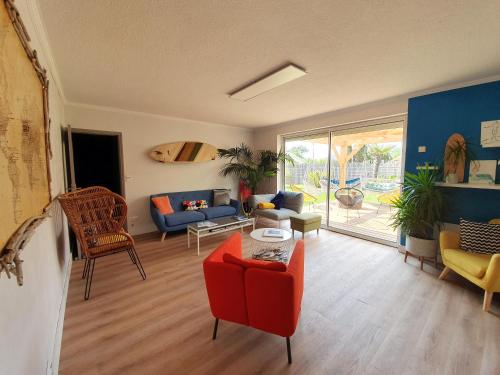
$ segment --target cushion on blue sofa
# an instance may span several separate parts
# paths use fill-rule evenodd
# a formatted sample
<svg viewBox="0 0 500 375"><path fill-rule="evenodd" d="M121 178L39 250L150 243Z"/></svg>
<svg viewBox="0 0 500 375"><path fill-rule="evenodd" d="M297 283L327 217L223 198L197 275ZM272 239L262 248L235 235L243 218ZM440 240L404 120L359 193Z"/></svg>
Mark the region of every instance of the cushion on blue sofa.
<svg viewBox="0 0 500 375"><path fill-rule="evenodd" d="M211 207L200 209L199 208L199 212L201 212L206 215L206 219L211 219L226 216L234 215L236 214L236 210L234 207L230 206L218 206L216 207Z"/></svg>
<svg viewBox="0 0 500 375"><path fill-rule="evenodd" d="M167 226L173 226L191 223L194 222L201 221L205 220L205 216L203 213L196 211L182 211L180 212L176 212L172 214L168 215L164 215L165 222Z"/></svg>

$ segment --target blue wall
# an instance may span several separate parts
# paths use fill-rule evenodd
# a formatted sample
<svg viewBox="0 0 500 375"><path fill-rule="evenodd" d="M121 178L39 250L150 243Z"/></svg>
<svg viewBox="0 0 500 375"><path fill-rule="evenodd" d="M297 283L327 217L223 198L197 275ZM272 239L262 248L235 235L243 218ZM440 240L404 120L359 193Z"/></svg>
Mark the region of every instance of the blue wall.
<svg viewBox="0 0 500 375"><path fill-rule="evenodd" d="M480 122L491 120L500 120L500 81L457 89L419 97L411 98L408 105L407 141L405 166L406 170L415 173L417 165L422 165L426 162L437 163L442 163L444 156L444 147L450 135L456 132L462 134L467 141L473 144L473 150L478 160L500 160L500 148L481 148L480 143ZM500 190L446 188L442 188L448 199L451 209L446 215L446 222L457 223L461 217L471 220L480 221L486 221L495 217L500 217ZM427 152L418 154L418 146L427 146ZM500 169L497 164L496 183L500 183ZM465 181L468 180L469 165L466 164Z"/></svg>

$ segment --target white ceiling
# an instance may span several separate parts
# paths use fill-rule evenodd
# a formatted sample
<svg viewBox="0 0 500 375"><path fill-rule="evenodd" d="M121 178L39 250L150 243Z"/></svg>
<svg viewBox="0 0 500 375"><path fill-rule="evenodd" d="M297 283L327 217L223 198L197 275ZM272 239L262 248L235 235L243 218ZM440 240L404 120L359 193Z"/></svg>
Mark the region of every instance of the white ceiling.
<svg viewBox="0 0 500 375"><path fill-rule="evenodd" d="M500 73L500 1L466 0L361 1L305 0L243 0L239 1L207 0L155 1L151 0L37 0L66 98L70 102L82 103L246 127L264 126L383 99L441 85L482 78ZM307 75L246 102L229 99L227 93L287 62L292 62L307 69Z"/></svg>

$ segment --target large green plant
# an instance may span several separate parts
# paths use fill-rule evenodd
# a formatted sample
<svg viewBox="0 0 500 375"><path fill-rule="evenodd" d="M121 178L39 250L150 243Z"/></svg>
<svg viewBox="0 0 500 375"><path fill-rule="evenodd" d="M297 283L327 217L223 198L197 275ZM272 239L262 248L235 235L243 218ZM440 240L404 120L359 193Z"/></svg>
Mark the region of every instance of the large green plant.
<svg viewBox="0 0 500 375"><path fill-rule="evenodd" d="M278 167L279 163L286 162L293 165L293 159L288 155L282 151L278 152L267 150L260 150L255 153L246 145L242 143L240 146L227 149L218 149L218 154L220 158L229 159L229 162L224 165L220 170L220 174L225 177L231 175L238 177L241 180L255 193L258 186L265 178L276 176L279 170Z"/></svg>
<svg viewBox="0 0 500 375"><path fill-rule="evenodd" d="M400 196L391 202L396 208L395 212L391 217L391 221L390 226L394 228L401 228L402 233L415 237L425 239L433 239L434 227L442 221L445 203L441 191L435 185L437 174L436 170L418 169L417 174L406 172L404 179L403 190Z"/></svg>

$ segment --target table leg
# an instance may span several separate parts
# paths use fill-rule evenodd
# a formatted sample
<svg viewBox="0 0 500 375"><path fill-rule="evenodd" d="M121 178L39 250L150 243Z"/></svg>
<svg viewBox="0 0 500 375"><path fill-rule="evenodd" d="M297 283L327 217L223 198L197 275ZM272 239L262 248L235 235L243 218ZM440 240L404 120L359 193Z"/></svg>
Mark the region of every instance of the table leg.
<svg viewBox="0 0 500 375"><path fill-rule="evenodd" d="M199 252L200 248L200 241L199 232L197 235L197 254L199 257L200 250Z"/></svg>
<svg viewBox="0 0 500 375"><path fill-rule="evenodd" d="M190 232L188 228L187 233L187 238L188 248L190 248Z"/></svg>

